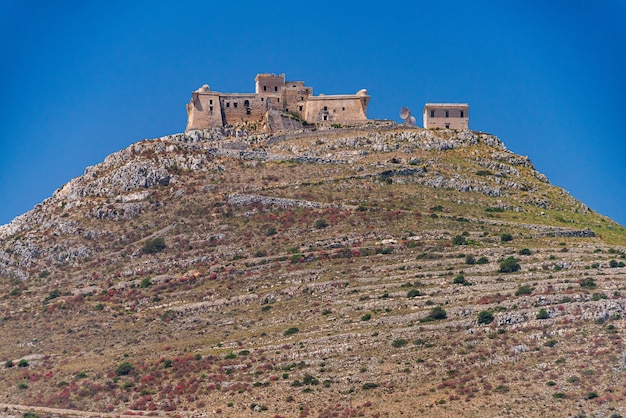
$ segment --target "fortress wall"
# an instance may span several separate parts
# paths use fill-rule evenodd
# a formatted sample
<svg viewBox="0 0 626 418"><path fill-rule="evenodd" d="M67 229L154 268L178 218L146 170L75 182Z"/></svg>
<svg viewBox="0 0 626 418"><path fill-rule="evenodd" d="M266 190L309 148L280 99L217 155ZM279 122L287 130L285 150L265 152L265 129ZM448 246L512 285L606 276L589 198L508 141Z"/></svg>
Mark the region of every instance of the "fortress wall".
<svg viewBox="0 0 626 418"><path fill-rule="evenodd" d="M367 120L363 104L358 96L313 96L309 98L306 108L305 120L310 123L322 123L326 122L333 123L340 123L358 121L363 121Z"/></svg>
<svg viewBox="0 0 626 418"><path fill-rule="evenodd" d="M191 102L187 105L188 121L186 130L205 129L212 127L218 127L223 126L220 99L219 93L214 92L200 93L193 92Z"/></svg>
<svg viewBox="0 0 626 418"><path fill-rule="evenodd" d="M297 82L301 84L294 86L295 83L289 82L283 90L281 102L284 106L282 108L289 112L293 111L298 113L304 117L307 100L312 94L312 89L309 87L304 87L303 82Z"/></svg>
<svg viewBox="0 0 626 418"><path fill-rule="evenodd" d="M266 105L268 98L259 96L255 94L222 94L220 97L221 106L223 117L223 123L226 125L233 125L247 121L256 122L262 121L267 110Z"/></svg>

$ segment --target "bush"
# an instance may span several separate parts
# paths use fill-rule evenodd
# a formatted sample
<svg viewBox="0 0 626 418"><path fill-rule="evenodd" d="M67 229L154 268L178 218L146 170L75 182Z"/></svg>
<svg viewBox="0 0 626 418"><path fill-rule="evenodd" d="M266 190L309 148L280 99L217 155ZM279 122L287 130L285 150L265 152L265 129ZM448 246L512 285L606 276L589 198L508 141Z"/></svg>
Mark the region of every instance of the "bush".
<svg viewBox="0 0 626 418"><path fill-rule="evenodd" d="M163 251L166 247L164 239L162 237L158 237L156 238L147 240L144 244L142 249L144 253L148 254L152 254L157 253Z"/></svg>
<svg viewBox="0 0 626 418"><path fill-rule="evenodd" d="M150 286L152 284L149 278L145 278L141 280L139 287L142 288L146 288Z"/></svg>
<svg viewBox="0 0 626 418"><path fill-rule="evenodd" d="M483 264L487 264L489 262L487 257L483 256L476 261L476 264L483 265Z"/></svg>
<svg viewBox="0 0 626 418"><path fill-rule="evenodd" d="M431 309L430 314L426 317L420 320L422 322L428 322L430 321L446 319L447 318L447 314L445 310L440 306L438 306Z"/></svg>
<svg viewBox="0 0 626 418"><path fill-rule="evenodd" d="M565 398L565 393L561 392L557 392L553 394L553 398L557 399L561 399Z"/></svg>
<svg viewBox="0 0 626 418"><path fill-rule="evenodd" d="M29 362L25 359L21 359L16 366L24 368L29 366Z"/></svg>
<svg viewBox="0 0 626 418"><path fill-rule="evenodd" d="M587 399L593 399L598 397L599 395L595 392L591 391L593 392L589 392L587 396Z"/></svg>
<svg viewBox="0 0 626 418"><path fill-rule="evenodd" d="M14 362L11 360L7 360L5 363L5 367L8 368L10 368L14 366Z"/></svg>
<svg viewBox="0 0 626 418"><path fill-rule="evenodd" d="M392 343L392 347L397 348L403 347L404 346L408 344L408 342L406 339L400 338L399 339L395 339Z"/></svg>
<svg viewBox="0 0 626 418"><path fill-rule="evenodd" d="M320 229L326 228L329 224L328 223L325 219L321 218L320 218L316 220L314 224L315 228Z"/></svg>
<svg viewBox="0 0 626 418"><path fill-rule="evenodd" d="M521 250L520 250L518 254L528 256L532 254L530 250L531 249L525 248Z"/></svg>
<svg viewBox="0 0 626 418"><path fill-rule="evenodd" d="M501 242L508 242L513 240L513 236L511 234L507 233L503 233L502 235L501 233Z"/></svg>
<svg viewBox="0 0 626 418"><path fill-rule="evenodd" d="M299 332L299 329L296 327L291 327L284 331L283 335L286 336L292 335Z"/></svg>
<svg viewBox="0 0 626 418"><path fill-rule="evenodd" d="M463 284L465 283L465 279L464 275L458 274L453 281L454 284Z"/></svg>
<svg viewBox="0 0 626 418"><path fill-rule="evenodd" d="M508 257L500 262L500 266L499 271L503 273L510 273L515 272L520 270L520 265L517 259L513 257Z"/></svg>
<svg viewBox="0 0 626 418"><path fill-rule="evenodd" d="M545 308L541 308L537 314L536 317L536 319L541 320L550 318L549 317L549 315Z"/></svg>
<svg viewBox="0 0 626 418"><path fill-rule="evenodd" d="M531 294L533 290L533 288L528 285L522 285L520 286L519 286L515 293L516 296L527 295Z"/></svg>
<svg viewBox="0 0 626 418"><path fill-rule="evenodd" d="M467 240L466 239L463 235L456 235L452 240L452 244L455 245L465 245L467 244Z"/></svg>
<svg viewBox="0 0 626 418"><path fill-rule="evenodd" d="M361 318L361 321L369 321L371 319L371 315L370 313L366 313L368 314L364 314Z"/></svg>
<svg viewBox="0 0 626 418"><path fill-rule="evenodd" d="M124 362L117 366L115 370L115 374L118 376L128 375L134 371L135 367L131 364L128 362Z"/></svg>
<svg viewBox="0 0 626 418"><path fill-rule="evenodd" d="M419 296L422 296L421 292L417 289L412 289L407 292L407 298L411 298Z"/></svg>
<svg viewBox="0 0 626 418"><path fill-rule="evenodd" d="M584 288L588 288L592 289L596 287L596 284L593 278L589 277L580 280L580 286Z"/></svg>
<svg viewBox="0 0 626 418"><path fill-rule="evenodd" d="M491 323L494 319L494 317L492 313L488 311L481 311L478 315L478 323L481 324L487 324Z"/></svg>
<svg viewBox="0 0 626 418"><path fill-rule="evenodd" d="M371 382L367 382L362 385L362 389L365 390L374 389L378 387L378 384Z"/></svg>
<svg viewBox="0 0 626 418"><path fill-rule="evenodd" d="M476 263L476 261L475 257L471 255L467 255L465 258L465 263L469 265L472 265Z"/></svg>

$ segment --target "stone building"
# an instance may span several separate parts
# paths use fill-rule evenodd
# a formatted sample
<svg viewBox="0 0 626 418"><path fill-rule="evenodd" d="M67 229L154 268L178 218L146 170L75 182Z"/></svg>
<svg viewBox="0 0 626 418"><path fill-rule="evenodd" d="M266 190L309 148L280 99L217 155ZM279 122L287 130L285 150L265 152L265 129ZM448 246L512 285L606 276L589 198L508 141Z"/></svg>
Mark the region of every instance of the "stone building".
<svg viewBox="0 0 626 418"><path fill-rule="evenodd" d="M192 93L192 97L187 107L188 120L186 131L233 125L246 122L259 122L270 128L271 115L277 113L282 116L289 115L309 123L346 123L367 121L366 112L370 97L365 89L351 95L324 95L314 96L312 88L305 86L303 81L285 81L285 74L258 74L255 78L255 93L223 93L211 91L207 84Z"/></svg>
<svg viewBox="0 0 626 418"><path fill-rule="evenodd" d="M450 104L428 103L424 106L423 115L423 125L425 129L446 129L465 130L469 129L469 104Z"/></svg>

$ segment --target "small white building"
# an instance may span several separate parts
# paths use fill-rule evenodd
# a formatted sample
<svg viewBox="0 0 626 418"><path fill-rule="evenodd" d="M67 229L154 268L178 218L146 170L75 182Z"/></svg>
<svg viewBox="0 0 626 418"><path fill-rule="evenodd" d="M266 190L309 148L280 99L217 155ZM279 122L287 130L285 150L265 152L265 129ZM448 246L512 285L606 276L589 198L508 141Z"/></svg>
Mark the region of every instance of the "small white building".
<svg viewBox="0 0 626 418"><path fill-rule="evenodd" d="M469 129L469 104L447 103L428 103L424 106L423 117L423 125L425 129L444 129L465 130Z"/></svg>

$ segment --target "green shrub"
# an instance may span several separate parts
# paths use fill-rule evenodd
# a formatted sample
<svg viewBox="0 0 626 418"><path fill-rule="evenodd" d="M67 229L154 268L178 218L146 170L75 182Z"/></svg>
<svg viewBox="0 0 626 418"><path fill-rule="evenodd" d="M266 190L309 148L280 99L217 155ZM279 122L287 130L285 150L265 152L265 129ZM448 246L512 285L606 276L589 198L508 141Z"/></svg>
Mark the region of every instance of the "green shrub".
<svg viewBox="0 0 626 418"><path fill-rule="evenodd" d="M494 317L492 313L488 311L481 311L478 315L478 323L481 324L487 324L491 323L494 319Z"/></svg>
<svg viewBox="0 0 626 418"><path fill-rule="evenodd" d="M465 279L464 275L458 274L453 281L454 284L463 284L465 283Z"/></svg>
<svg viewBox="0 0 626 418"><path fill-rule="evenodd" d="M141 280L139 288L146 288L150 286L152 284L149 278L145 278Z"/></svg>
<svg viewBox="0 0 626 418"><path fill-rule="evenodd" d="M124 362L120 364L119 364L115 370L115 374L118 376L128 375L134 371L135 367L131 364L128 362Z"/></svg>
<svg viewBox="0 0 626 418"><path fill-rule="evenodd" d="M361 318L361 321L369 321L371 319L371 315L370 313L366 313L368 314L364 314Z"/></svg>
<svg viewBox="0 0 626 418"><path fill-rule="evenodd" d="M10 368L14 366L14 362L11 360L7 360L5 363L5 367L8 368Z"/></svg>
<svg viewBox="0 0 626 418"><path fill-rule="evenodd" d="M147 254L152 254L157 253L163 251L166 247L164 239L161 237L155 237L157 238L147 240L144 244L142 248L143 252Z"/></svg>
<svg viewBox="0 0 626 418"><path fill-rule="evenodd" d="M407 292L407 298L411 298L419 296L422 296L422 293L417 289L412 289Z"/></svg>
<svg viewBox="0 0 626 418"><path fill-rule="evenodd" d="M437 306L437 307L432 308L429 315L419 321L424 322L428 322L430 321L446 319L447 318L447 314L445 310L441 306Z"/></svg>
<svg viewBox="0 0 626 418"><path fill-rule="evenodd" d="M541 308L537 314L536 317L536 319L541 320L550 318L549 317L549 315L545 308Z"/></svg>
<svg viewBox="0 0 626 418"><path fill-rule="evenodd" d="M406 339L400 338L394 340L391 345L395 348L399 348L404 346L408 344L408 342Z"/></svg>
<svg viewBox="0 0 626 418"><path fill-rule="evenodd" d="M528 256L532 254L530 250L531 249L525 248L523 249L521 249L518 254Z"/></svg>
<svg viewBox="0 0 626 418"><path fill-rule="evenodd" d="M476 262L476 264L483 265L483 264L487 264L489 262L487 257L483 256L481 256Z"/></svg>
<svg viewBox="0 0 626 418"><path fill-rule="evenodd" d="M591 300L593 301L597 301L603 299L607 299L607 298L606 294L600 292L598 293L593 293Z"/></svg>
<svg viewBox="0 0 626 418"><path fill-rule="evenodd" d="M283 335L286 336L292 335L299 332L299 329L296 327L291 327L289 328L283 332Z"/></svg>
<svg viewBox="0 0 626 418"><path fill-rule="evenodd" d="M508 242L513 240L513 236L511 234L507 233L503 233L502 235L501 233L501 242Z"/></svg>
<svg viewBox="0 0 626 418"><path fill-rule="evenodd" d="M17 366L20 367L25 368L29 366L29 362L25 359L21 359L18 363Z"/></svg>
<svg viewBox="0 0 626 418"><path fill-rule="evenodd" d="M589 392L587 396L587 399L593 399L598 397L599 395L595 392L591 391L593 392Z"/></svg>
<svg viewBox="0 0 626 418"><path fill-rule="evenodd" d="M233 359L237 358L237 356L234 352L230 352L226 354L224 358L227 359Z"/></svg>
<svg viewBox="0 0 626 418"><path fill-rule="evenodd" d="M465 263L469 265L472 265L476 263L476 261L475 257L471 255L467 255L465 258Z"/></svg>
<svg viewBox="0 0 626 418"><path fill-rule="evenodd" d="M367 382L363 384L362 387L363 390L367 390L374 389L378 387L378 384L371 382Z"/></svg>
<svg viewBox="0 0 626 418"><path fill-rule="evenodd" d="M455 245L466 245L467 243L465 236L461 235L456 235L452 240L452 244Z"/></svg>
<svg viewBox="0 0 626 418"><path fill-rule="evenodd" d="M36 414L32 412L27 412L23 414L23 418L39 418L39 415Z"/></svg>
<svg viewBox="0 0 626 418"><path fill-rule="evenodd" d="M321 218L320 218L315 221L314 225L316 229L321 229L325 228L329 226L328 222L325 219Z"/></svg>
<svg viewBox="0 0 626 418"><path fill-rule="evenodd" d="M580 280L580 286L584 288L587 288L592 289L596 287L596 284L593 278L589 277L588 278L584 278Z"/></svg>
<svg viewBox="0 0 626 418"><path fill-rule="evenodd" d="M27 383L20 383L18 386L18 388L24 390L29 388L27 387L29 387Z"/></svg>
<svg viewBox="0 0 626 418"><path fill-rule="evenodd" d="M565 398L565 393L561 392L557 392L553 394L553 398L557 399L561 399Z"/></svg>
<svg viewBox="0 0 626 418"><path fill-rule="evenodd" d="M520 270L520 265L517 259L513 257L508 257L500 262L500 266L499 271L503 273L510 273L515 272Z"/></svg>
<svg viewBox="0 0 626 418"><path fill-rule="evenodd" d="M516 291L515 294L516 296L527 295L531 294L533 290L533 288L528 285L520 285Z"/></svg>

